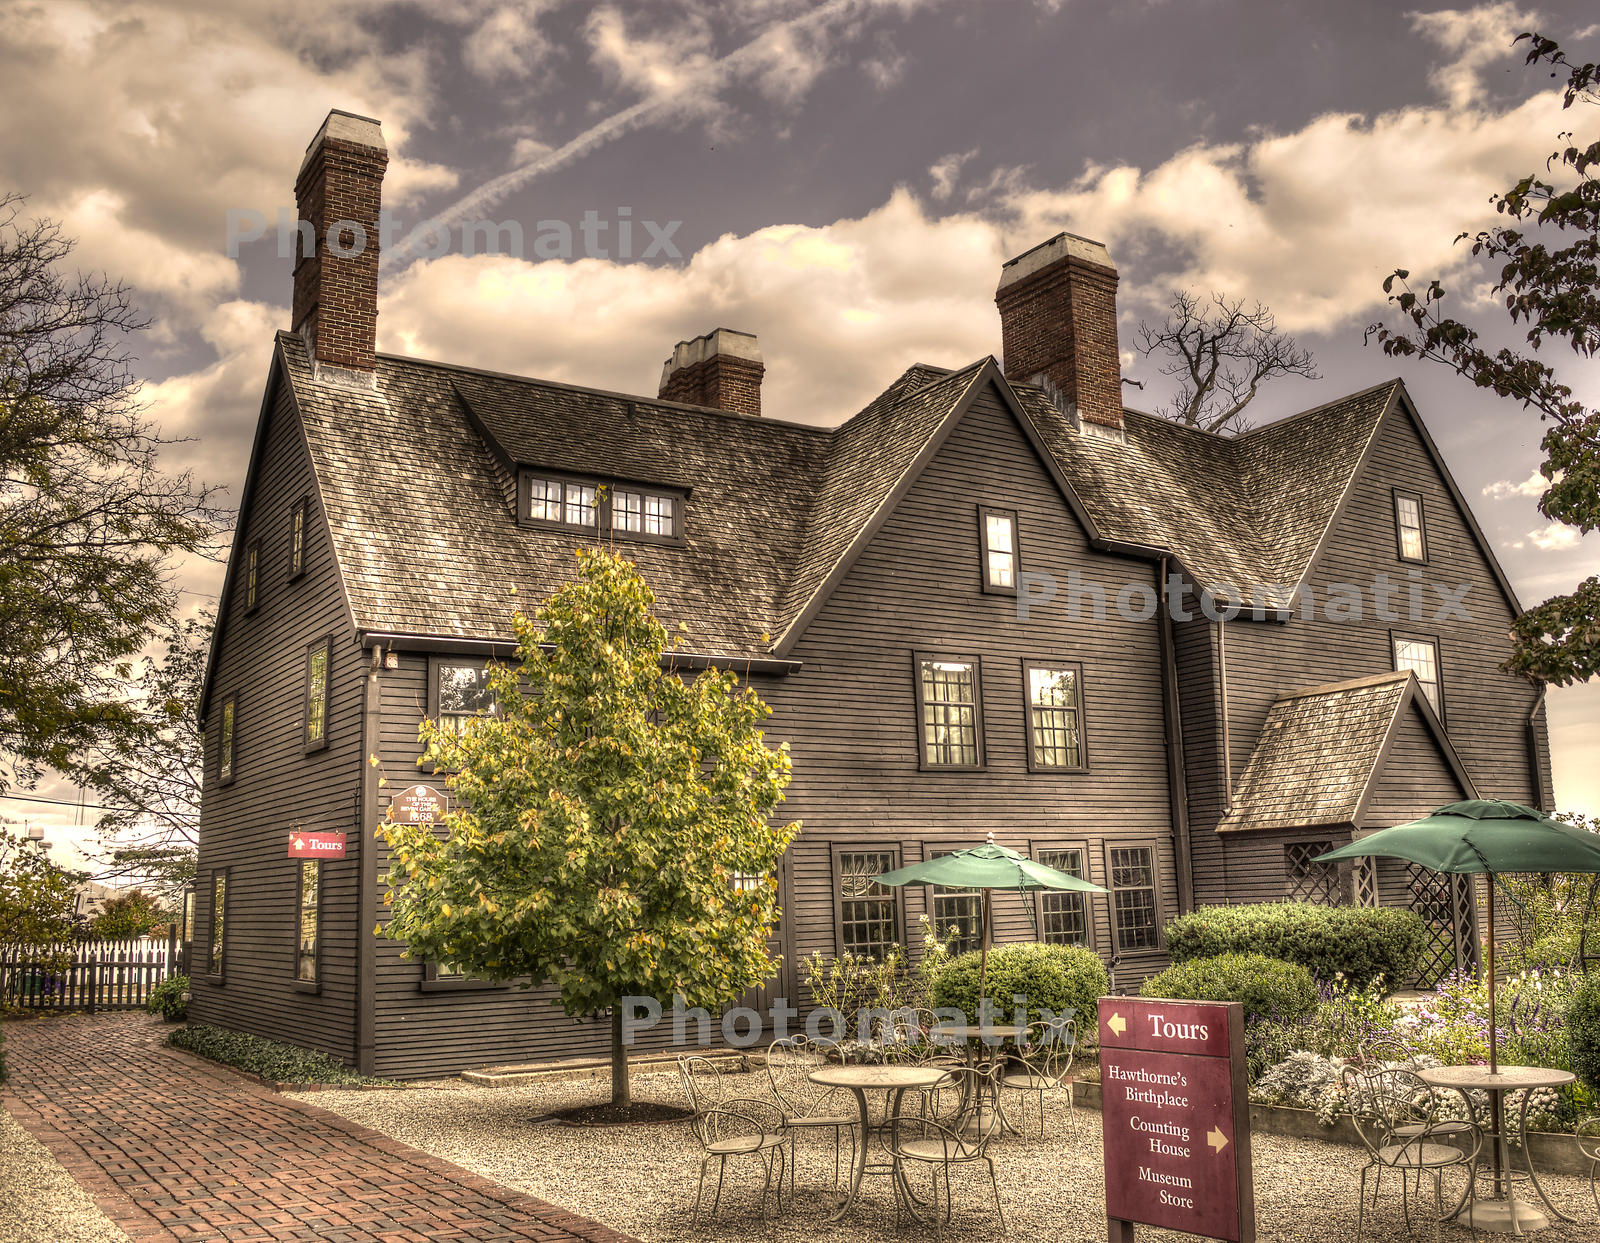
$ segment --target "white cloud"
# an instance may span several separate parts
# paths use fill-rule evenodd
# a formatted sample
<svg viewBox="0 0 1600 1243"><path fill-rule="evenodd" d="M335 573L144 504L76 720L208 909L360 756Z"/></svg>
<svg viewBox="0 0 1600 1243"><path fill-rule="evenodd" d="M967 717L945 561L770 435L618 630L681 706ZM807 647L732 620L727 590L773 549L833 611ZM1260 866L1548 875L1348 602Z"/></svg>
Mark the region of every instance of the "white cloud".
<svg viewBox="0 0 1600 1243"><path fill-rule="evenodd" d="M1510 480L1500 480L1490 484L1482 489L1482 495L1493 500L1502 500L1514 497L1540 497L1551 484L1538 470L1534 470L1527 478L1519 482Z"/></svg>
<svg viewBox="0 0 1600 1243"><path fill-rule="evenodd" d="M526 78L536 69L541 67L551 54L553 46L538 26L544 5L498 5L475 25L463 41L462 62L476 75L488 81Z"/></svg>
<svg viewBox="0 0 1600 1243"><path fill-rule="evenodd" d="M1451 59L1430 72L1430 82L1453 107L1465 108L1477 103L1484 92L1483 71L1489 64L1517 55L1513 42L1517 34L1532 29L1537 19L1537 14L1503 1L1472 9L1409 14L1413 28L1440 47Z"/></svg>
<svg viewBox="0 0 1600 1243"><path fill-rule="evenodd" d="M932 194L935 199L942 201L948 199L953 192L963 167L979 153L979 147L973 147L967 151L946 154L929 166L928 172L932 182Z"/></svg>
<svg viewBox="0 0 1600 1243"><path fill-rule="evenodd" d="M1528 533L1527 539L1541 550L1547 551L1571 548L1577 545L1581 537L1577 528L1556 522L1551 522L1540 528Z"/></svg>

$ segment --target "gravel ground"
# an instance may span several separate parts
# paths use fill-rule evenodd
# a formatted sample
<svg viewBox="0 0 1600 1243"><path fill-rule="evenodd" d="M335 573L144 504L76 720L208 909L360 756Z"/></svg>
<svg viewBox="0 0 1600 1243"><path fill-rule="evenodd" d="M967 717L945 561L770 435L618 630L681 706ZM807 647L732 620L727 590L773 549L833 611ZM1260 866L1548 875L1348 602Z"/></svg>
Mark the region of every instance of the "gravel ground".
<svg viewBox="0 0 1600 1243"><path fill-rule="evenodd" d="M586 1079L491 1090L444 1082L403 1091L319 1092L302 1098L486 1176L650 1241L688 1239L834 1240L892 1239L895 1212L886 1179L869 1177L862 1202L841 1224L829 1225L823 1194L832 1175L831 1139L801 1137L797 1202L776 1221L761 1221L754 1212L753 1160L736 1186L731 1163L721 1211L714 1225L690 1228L700 1153L685 1123L582 1130L532 1121L554 1109L604 1099L605 1085ZM1078 1109L1076 1144L1067 1138L1065 1110L1058 1105L1047 1112L1048 1139L1039 1140L1030 1103L1031 1138L1007 1137L991 1146L1011 1238L1078 1241L1105 1237L1099 1113ZM1258 1238L1286 1243L1351 1242L1356 1226L1355 1190L1363 1155L1344 1145L1269 1137L1254 1138ZM948 1233L961 1240L1000 1237L986 1178L958 1172L952 1176L956 1213ZM1553 1177L1545 1183L1554 1201L1580 1222L1541 1233L1549 1243L1596 1243L1595 1215L1586 1180ZM1366 1240L1406 1239L1397 1185L1386 1179L1380 1205L1367 1214ZM682 1103L676 1074L635 1075L635 1099ZM728 1075L729 1095L764 1095L764 1075ZM1193 1237L1140 1227L1140 1241ZM1439 1237L1468 1239L1466 1230L1444 1226ZM1432 1223L1422 1218L1415 1235L1432 1238Z"/></svg>
<svg viewBox="0 0 1600 1243"><path fill-rule="evenodd" d="M126 1234L101 1212L48 1150L31 1137L6 1111L0 1108L0 1243L129 1243Z"/></svg>

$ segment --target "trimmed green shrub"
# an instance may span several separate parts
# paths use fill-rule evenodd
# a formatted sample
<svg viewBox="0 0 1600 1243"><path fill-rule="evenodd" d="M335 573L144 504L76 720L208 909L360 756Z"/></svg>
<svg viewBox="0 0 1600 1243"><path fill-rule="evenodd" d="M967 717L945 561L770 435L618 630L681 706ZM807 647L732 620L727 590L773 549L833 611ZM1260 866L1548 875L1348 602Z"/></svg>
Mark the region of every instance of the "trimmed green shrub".
<svg viewBox="0 0 1600 1243"><path fill-rule="evenodd" d="M146 1008L149 1012L169 1021L181 1021L187 1018L187 1003L185 996L190 990L190 977L183 974L172 974L151 989Z"/></svg>
<svg viewBox="0 0 1600 1243"><path fill-rule="evenodd" d="M1565 1023L1569 1047L1569 1068L1591 1089L1600 1093L1600 975L1591 975L1577 988L1568 1005L1565 1016Z"/></svg>
<svg viewBox="0 0 1600 1243"><path fill-rule="evenodd" d="M1263 1020L1285 1023L1297 1022L1314 1012L1320 996L1311 973L1300 965L1257 954L1227 954L1178 963L1145 981L1140 996L1194 1000L1243 1002L1246 1023Z"/></svg>
<svg viewBox="0 0 1600 1243"><path fill-rule="evenodd" d="M1165 927L1168 950L1175 963L1230 954L1259 954L1301 965L1326 984L1341 974L1356 989L1364 989L1380 976L1389 991L1406 986L1413 979L1425 939L1425 924L1416 913L1389 908L1330 907L1309 903L1278 903L1270 904L1204 907L1174 920Z"/></svg>
<svg viewBox="0 0 1600 1243"><path fill-rule="evenodd" d="M173 1030L166 1043L273 1082L334 1084L346 1086L391 1084L387 1080L361 1075L322 1052L278 1043L254 1035L199 1025L191 1025Z"/></svg>
<svg viewBox="0 0 1600 1243"><path fill-rule="evenodd" d="M1107 972L1097 953L1084 948L1034 943L1007 944L989 950L986 994L994 1008L994 1017L1003 1023L1014 1012L1014 996L1024 996L1029 1021L1042 1019L1045 1008L1059 1016L1069 1009L1074 1010L1080 1038L1092 1041L1097 1030L1096 1004L1109 988ZM940 968L932 985L931 1006L935 1009L953 1008L963 1011L971 1022L977 1023L981 956L974 950L951 959Z"/></svg>

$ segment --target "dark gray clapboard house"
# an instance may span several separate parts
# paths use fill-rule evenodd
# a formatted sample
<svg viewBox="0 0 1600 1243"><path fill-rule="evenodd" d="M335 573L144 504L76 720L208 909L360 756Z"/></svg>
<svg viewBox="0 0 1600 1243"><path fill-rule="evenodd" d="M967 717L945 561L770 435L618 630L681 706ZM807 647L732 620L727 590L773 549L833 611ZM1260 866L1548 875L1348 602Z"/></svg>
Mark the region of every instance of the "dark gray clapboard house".
<svg viewBox="0 0 1600 1243"><path fill-rule="evenodd" d="M687 663L736 667L774 708L769 734L791 746L795 775L783 813L805 825L783 866L782 973L760 995L800 999L798 958L916 941L919 914L974 938L976 901L966 894L878 888L872 874L987 835L1110 888L1110 898L1001 899L996 935L1089 944L1131 985L1163 964L1162 923L1194 905L1284 898L1412 906L1435 930L1428 975L1473 959L1473 893L1401 867L1339 873L1311 862L1322 849L1468 795L1551 803L1542 696L1499 670L1517 600L1403 386L1391 381L1229 440L1124 409L1116 343L1115 270L1103 246L1063 233L1005 265L997 290L1006 360L908 368L859 412L812 410L815 426L760 415L761 356L754 337L720 329L676 347L653 398L375 353L377 253L329 254L327 226L353 219L374 239L385 150L377 123L335 112L310 146L296 191L319 240L295 265L292 331L277 334L202 703L207 743L191 1018L323 1049L370 1072L421 1077L492 1063L605 1053L606 1025L564 1018L546 993L452 978L381 938L383 847L372 838L394 791L431 775L416 773L419 719L483 712L482 666L509 651L511 610L567 580L578 544L612 540L643 568L669 626L687 626ZM348 833L346 855L307 863L286 856L289 831ZM1260 598L1232 621L1206 615L1199 589ZM1434 583L1466 589L1464 609L1438 611ZM1311 584L1316 608L1286 593Z"/></svg>

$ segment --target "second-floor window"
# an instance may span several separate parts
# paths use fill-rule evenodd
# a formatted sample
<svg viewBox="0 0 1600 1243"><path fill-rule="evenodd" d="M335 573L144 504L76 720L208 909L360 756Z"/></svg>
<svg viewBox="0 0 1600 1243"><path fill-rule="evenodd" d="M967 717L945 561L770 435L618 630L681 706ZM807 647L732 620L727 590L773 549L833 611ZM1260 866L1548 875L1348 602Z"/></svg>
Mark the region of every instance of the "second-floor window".
<svg viewBox="0 0 1600 1243"><path fill-rule="evenodd" d="M619 488L612 493L611 526L612 532L671 539L676 535L675 514L675 498L669 495Z"/></svg>
<svg viewBox="0 0 1600 1243"><path fill-rule="evenodd" d="M304 723L304 746L307 751L324 748L328 741L327 731L331 681L330 672L332 639L321 639L309 646L306 653Z"/></svg>
<svg viewBox="0 0 1600 1243"><path fill-rule="evenodd" d="M532 522L591 529L598 527L598 485L588 482L532 477L529 483L529 498L528 517Z"/></svg>
<svg viewBox="0 0 1600 1243"><path fill-rule="evenodd" d="M1393 639L1394 668L1398 671L1409 670L1415 674L1424 694L1435 711L1442 718L1444 710L1443 706L1438 645L1433 639L1395 635Z"/></svg>
<svg viewBox="0 0 1600 1243"><path fill-rule="evenodd" d="M923 766L929 768L974 768L982 765L982 720L978 661L974 658L930 656L919 656L917 663L917 686Z"/></svg>
<svg viewBox="0 0 1600 1243"><path fill-rule="evenodd" d="M1067 770L1085 767L1081 720L1081 676L1077 665L1025 664L1029 743L1029 766L1036 770Z"/></svg>
<svg viewBox="0 0 1600 1243"><path fill-rule="evenodd" d="M222 703L220 726L218 775L221 782L225 783L233 781L235 771L235 747L237 708L236 697L230 696Z"/></svg>
<svg viewBox="0 0 1600 1243"><path fill-rule="evenodd" d="M1396 490L1394 494L1395 517L1398 551L1402 560L1423 562L1427 560L1426 537L1424 527L1422 498L1419 494Z"/></svg>
<svg viewBox="0 0 1600 1243"><path fill-rule="evenodd" d="M290 548L290 579L298 578L305 571L305 551L309 511L309 500L302 499L294 508L291 519Z"/></svg>
<svg viewBox="0 0 1600 1243"><path fill-rule="evenodd" d="M244 591L244 606L247 613L255 610L259 602L259 585L260 547L258 541L253 541L246 547L245 560Z"/></svg>
<svg viewBox="0 0 1600 1243"><path fill-rule="evenodd" d="M1016 594L1016 577L1019 567L1017 517L1012 511L980 507L979 518L983 549L983 586L985 591L1003 594Z"/></svg>
<svg viewBox="0 0 1600 1243"><path fill-rule="evenodd" d="M475 717L493 714L496 709L496 698L489 684L489 669L484 661L441 661L436 664L436 705L435 719L442 728L459 733L466 722Z"/></svg>

